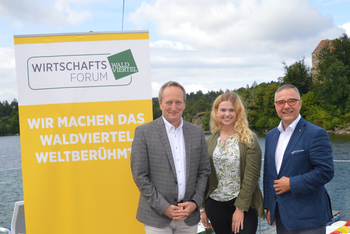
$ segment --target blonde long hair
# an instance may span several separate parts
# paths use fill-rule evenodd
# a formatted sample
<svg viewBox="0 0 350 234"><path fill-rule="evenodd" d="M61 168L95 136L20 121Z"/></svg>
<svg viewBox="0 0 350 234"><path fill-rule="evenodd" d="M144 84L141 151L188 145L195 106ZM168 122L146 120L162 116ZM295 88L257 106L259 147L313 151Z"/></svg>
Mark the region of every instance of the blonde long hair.
<svg viewBox="0 0 350 234"><path fill-rule="evenodd" d="M211 130L213 134L221 131L221 124L217 116L218 107L221 102L226 101L231 101L234 107L237 117L236 121L234 124L234 129L237 133L237 136L240 141L245 144L249 147L253 147L252 143L253 139L253 132L249 129L249 125L247 119L245 107L237 94L233 92L229 92L221 95L216 98L212 107L210 122Z"/></svg>

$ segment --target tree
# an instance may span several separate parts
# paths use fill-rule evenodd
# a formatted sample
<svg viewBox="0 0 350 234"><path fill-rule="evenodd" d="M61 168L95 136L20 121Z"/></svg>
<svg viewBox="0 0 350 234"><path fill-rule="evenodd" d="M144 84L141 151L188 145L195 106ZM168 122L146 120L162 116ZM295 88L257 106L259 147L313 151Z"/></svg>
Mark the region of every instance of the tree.
<svg viewBox="0 0 350 234"><path fill-rule="evenodd" d="M321 84L324 80L327 73L327 69L334 63L337 61L341 62L346 66L350 67L350 40L348 36L344 33L342 36L327 43L325 45L317 56L319 60L319 61L316 67L317 74L314 78L317 83ZM350 80L347 81L350 82Z"/></svg>
<svg viewBox="0 0 350 234"><path fill-rule="evenodd" d="M316 93L315 95L319 97L319 101L315 104L311 105L306 111L307 115L311 122L312 122L327 129L331 129L337 126L346 126L348 122L347 119L350 109L350 41L349 37L344 33L342 36L326 43L317 56L319 61L316 67L317 74L314 78L314 89Z"/></svg>
<svg viewBox="0 0 350 234"><path fill-rule="evenodd" d="M258 86L256 81L254 81L251 87L251 93L252 105L255 106L256 96L257 98L256 92L255 90L257 86Z"/></svg>
<svg viewBox="0 0 350 234"><path fill-rule="evenodd" d="M7 116L5 114L5 108L2 102L0 102L0 118L3 117Z"/></svg>
<svg viewBox="0 0 350 234"><path fill-rule="evenodd" d="M8 135L9 132L10 134L10 125L9 125L11 121L10 117L9 116L5 116L5 117L0 118L0 135Z"/></svg>
<svg viewBox="0 0 350 234"><path fill-rule="evenodd" d="M345 32L342 36L336 39L332 40L332 46L335 48L331 51L334 55L334 59L337 61L339 61L343 62L344 66L349 66L350 68L350 39Z"/></svg>
<svg viewBox="0 0 350 234"><path fill-rule="evenodd" d="M162 112L159 105L158 98L152 98L153 115L153 117L154 121L156 119L162 115Z"/></svg>
<svg viewBox="0 0 350 234"><path fill-rule="evenodd" d="M18 112L18 102L15 98L11 103L10 105L12 110L16 110L14 111Z"/></svg>
<svg viewBox="0 0 350 234"><path fill-rule="evenodd" d="M267 117L275 117L276 115L276 113L274 105L274 99L276 90L280 87L275 84L272 84L266 87L263 99L263 114Z"/></svg>
<svg viewBox="0 0 350 234"><path fill-rule="evenodd" d="M4 101L3 104L3 109L5 116L9 116L11 113L13 109L12 110L10 103L9 105L8 101Z"/></svg>
<svg viewBox="0 0 350 234"><path fill-rule="evenodd" d="M19 133L19 119L18 112L16 112L12 118L11 121L10 125L11 131L12 134L16 134Z"/></svg>
<svg viewBox="0 0 350 234"><path fill-rule="evenodd" d="M209 127L210 123L210 117L211 111L209 110L207 110L205 114L205 117L203 121L202 120L203 129L206 131L210 130L210 125Z"/></svg>
<svg viewBox="0 0 350 234"><path fill-rule="evenodd" d="M7 131L6 124L5 123L0 121L0 136L7 135Z"/></svg>
<svg viewBox="0 0 350 234"><path fill-rule="evenodd" d="M302 94L306 94L310 89L311 91L312 83L311 68L307 65L305 63L305 57L302 59L289 66L287 66L285 62L281 62L284 66L285 71L285 75L283 78L283 83L286 84L291 84L295 86L300 90L298 91Z"/></svg>
<svg viewBox="0 0 350 234"><path fill-rule="evenodd" d="M349 66L345 66L342 61L336 61L326 70L326 74L323 80L323 85L319 85L319 93L322 98L328 103L339 107L345 111L346 106L350 93L350 85L348 81L349 79Z"/></svg>

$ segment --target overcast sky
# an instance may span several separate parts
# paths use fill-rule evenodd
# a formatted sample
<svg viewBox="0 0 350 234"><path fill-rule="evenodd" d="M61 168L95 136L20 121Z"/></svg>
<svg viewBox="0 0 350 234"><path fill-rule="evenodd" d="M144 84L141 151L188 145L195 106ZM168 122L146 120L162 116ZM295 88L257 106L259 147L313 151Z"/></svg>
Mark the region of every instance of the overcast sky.
<svg viewBox="0 0 350 234"><path fill-rule="evenodd" d="M129 30L148 30L150 35L150 55L151 61L152 95L157 97L157 91L162 84L170 80L178 81L185 86L187 92L195 92L200 89L205 93L210 90L229 89L251 86L254 81L258 83L275 81L284 75L283 61L290 65L304 57L307 64L311 67L311 54L321 40L338 38L344 33L350 34L350 0L156 0L125 0L124 24L122 24L123 0L0 0L0 101L8 100L10 102L17 97L17 90L13 38L15 35L85 32L91 31L98 32Z"/></svg>

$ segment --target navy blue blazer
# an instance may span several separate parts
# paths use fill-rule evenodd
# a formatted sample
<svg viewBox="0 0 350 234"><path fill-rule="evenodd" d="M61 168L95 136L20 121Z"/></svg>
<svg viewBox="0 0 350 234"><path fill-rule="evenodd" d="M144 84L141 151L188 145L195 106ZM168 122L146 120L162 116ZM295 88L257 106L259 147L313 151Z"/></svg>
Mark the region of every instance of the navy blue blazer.
<svg viewBox="0 0 350 234"><path fill-rule="evenodd" d="M296 127L286 148L279 174L276 173L275 158L275 152L280 133L277 127L267 133L265 141L264 170L264 176L263 180L264 186L264 209L270 208L270 217L271 223L275 218L275 211L277 200L280 215L283 225L290 230L314 228L326 225L332 218L332 212L330 199L324 185L332 179L334 174L334 170L332 150L328 134L325 130L315 125L308 122L301 118ZM290 184L291 190L278 196L273 187L274 181L279 179L284 176L290 178Z"/></svg>

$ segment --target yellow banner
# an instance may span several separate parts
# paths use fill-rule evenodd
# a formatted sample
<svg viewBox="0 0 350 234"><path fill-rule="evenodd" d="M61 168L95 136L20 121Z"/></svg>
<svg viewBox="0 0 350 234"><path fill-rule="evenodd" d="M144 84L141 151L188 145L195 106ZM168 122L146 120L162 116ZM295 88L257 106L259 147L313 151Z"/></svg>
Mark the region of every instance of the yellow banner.
<svg viewBox="0 0 350 234"><path fill-rule="evenodd" d="M149 35L148 32L142 33L122 33L118 33L100 34L91 33L77 34L68 35L70 34L47 36L48 35L43 36L29 37L14 37L14 45L24 44L47 43L73 42L99 41L122 40L138 40L149 39Z"/></svg>
<svg viewBox="0 0 350 234"><path fill-rule="evenodd" d="M21 146L22 153L24 197L26 213L26 233L54 234L107 233L143 233L143 225L135 220L139 193L132 179L130 168L130 158L131 146L136 126L143 124L152 120L152 100L135 100L133 101L118 101L54 104L20 106Z"/></svg>

